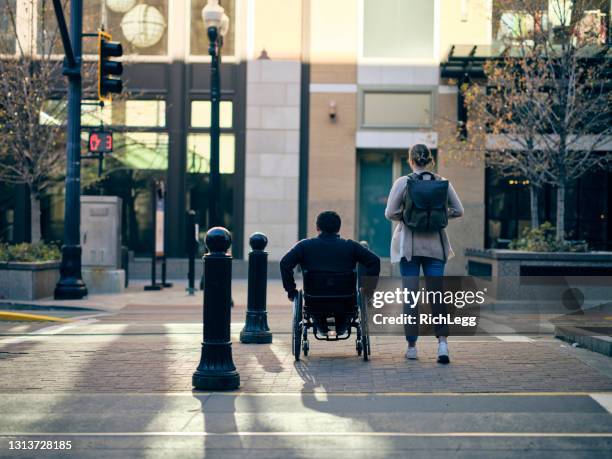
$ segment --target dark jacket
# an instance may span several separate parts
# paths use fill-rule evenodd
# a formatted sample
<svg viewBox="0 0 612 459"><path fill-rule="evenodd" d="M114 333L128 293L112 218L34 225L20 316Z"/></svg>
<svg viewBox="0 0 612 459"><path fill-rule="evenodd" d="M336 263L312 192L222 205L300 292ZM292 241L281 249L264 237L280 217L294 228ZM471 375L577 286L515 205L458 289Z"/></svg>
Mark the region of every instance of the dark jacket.
<svg viewBox="0 0 612 459"><path fill-rule="evenodd" d="M281 274L284 288L290 294L296 290L293 270L299 264L303 270L314 272L347 272L355 269L357 262L365 266L365 276L378 276L380 271L380 261L379 257L355 241L340 238L338 234L320 233L319 236L299 241L280 261Z"/></svg>

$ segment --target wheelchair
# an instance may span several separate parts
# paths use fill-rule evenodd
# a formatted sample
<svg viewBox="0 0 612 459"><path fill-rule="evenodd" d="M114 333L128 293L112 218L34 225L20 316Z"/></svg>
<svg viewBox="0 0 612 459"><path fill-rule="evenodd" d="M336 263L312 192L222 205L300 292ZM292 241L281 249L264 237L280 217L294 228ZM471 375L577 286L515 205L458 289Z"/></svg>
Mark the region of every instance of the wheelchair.
<svg viewBox="0 0 612 459"><path fill-rule="evenodd" d="M292 352L296 361L299 361L301 352L307 357L309 352L308 329L312 329L312 334L315 339L325 341L337 341L349 339L355 328L357 354L367 362L371 354L368 327L367 306L362 289L358 287L356 271L344 273L316 272L303 271L303 290L298 291L294 303L292 329ZM330 333L326 336L319 333L315 324L315 319L322 320L327 320L328 325L335 325L334 320L336 313L347 316L348 326L346 332L339 336L334 333Z"/></svg>

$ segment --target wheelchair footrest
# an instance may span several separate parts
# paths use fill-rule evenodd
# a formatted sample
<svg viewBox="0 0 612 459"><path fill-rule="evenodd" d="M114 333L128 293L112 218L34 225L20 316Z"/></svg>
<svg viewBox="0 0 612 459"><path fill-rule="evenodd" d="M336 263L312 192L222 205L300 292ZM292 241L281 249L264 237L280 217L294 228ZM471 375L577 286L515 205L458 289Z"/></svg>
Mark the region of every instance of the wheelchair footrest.
<svg viewBox="0 0 612 459"><path fill-rule="evenodd" d="M345 340L349 338L350 338L351 334L350 330L341 335L337 335L335 331L329 331L327 335L320 334L317 330L313 330L313 336L314 334L315 339L319 340L328 341L334 341Z"/></svg>

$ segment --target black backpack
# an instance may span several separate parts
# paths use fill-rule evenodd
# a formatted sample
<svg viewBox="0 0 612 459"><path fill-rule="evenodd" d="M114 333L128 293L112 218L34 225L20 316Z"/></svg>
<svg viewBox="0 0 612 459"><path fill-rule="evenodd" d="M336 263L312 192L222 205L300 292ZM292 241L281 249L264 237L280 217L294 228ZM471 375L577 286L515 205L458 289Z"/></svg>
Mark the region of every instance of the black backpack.
<svg viewBox="0 0 612 459"><path fill-rule="evenodd" d="M402 220L406 226L417 232L434 231L439 231L447 226L448 222L448 190L449 182L438 178L433 173L427 172L421 173L413 173L408 175L406 187L403 198ZM424 180L423 176L427 174L431 176L431 180Z"/></svg>

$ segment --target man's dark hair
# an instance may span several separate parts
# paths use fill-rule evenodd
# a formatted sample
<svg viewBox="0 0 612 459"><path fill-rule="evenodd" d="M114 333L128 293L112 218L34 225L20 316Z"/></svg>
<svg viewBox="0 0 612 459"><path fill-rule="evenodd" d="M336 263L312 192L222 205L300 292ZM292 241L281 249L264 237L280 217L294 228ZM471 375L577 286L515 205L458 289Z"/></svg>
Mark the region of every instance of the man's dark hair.
<svg viewBox="0 0 612 459"><path fill-rule="evenodd" d="M334 234L339 232L341 225L341 218L336 212L332 211L324 211L318 215L316 223L318 229L325 233L330 233Z"/></svg>

